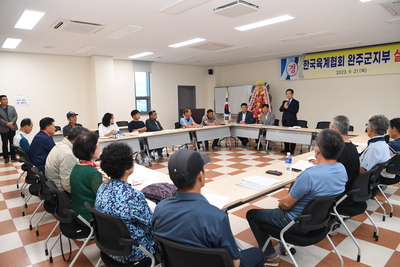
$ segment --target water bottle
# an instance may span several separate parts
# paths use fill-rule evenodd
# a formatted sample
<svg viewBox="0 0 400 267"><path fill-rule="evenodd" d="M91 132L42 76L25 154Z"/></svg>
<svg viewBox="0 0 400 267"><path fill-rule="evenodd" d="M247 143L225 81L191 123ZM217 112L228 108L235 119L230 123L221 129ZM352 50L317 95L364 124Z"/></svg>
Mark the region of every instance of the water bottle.
<svg viewBox="0 0 400 267"><path fill-rule="evenodd" d="M121 132L119 131L117 131L117 138L120 138L121 136Z"/></svg>
<svg viewBox="0 0 400 267"><path fill-rule="evenodd" d="M288 172L292 171L292 160L291 153L289 152L287 152L287 155L285 159L285 171Z"/></svg>

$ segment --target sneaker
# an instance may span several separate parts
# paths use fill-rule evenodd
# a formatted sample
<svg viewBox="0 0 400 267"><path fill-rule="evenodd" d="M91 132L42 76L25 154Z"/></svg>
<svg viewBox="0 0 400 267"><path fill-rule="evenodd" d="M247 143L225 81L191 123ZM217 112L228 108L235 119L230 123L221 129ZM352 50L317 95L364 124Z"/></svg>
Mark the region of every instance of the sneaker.
<svg viewBox="0 0 400 267"><path fill-rule="evenodd" d="M265 256L265 261L264 266L279 266L280 260L281 260L279 255L278 255L274 258L272 258L268 256Z"/></svg>
<svg viewBox="0 0 400 267"><path fill-rule="evenodd" d="M330 231L328 233L329 236L333 236L337 234L338 230L339 229L341 224L339 222L335 221L330 225Z"/></svg>

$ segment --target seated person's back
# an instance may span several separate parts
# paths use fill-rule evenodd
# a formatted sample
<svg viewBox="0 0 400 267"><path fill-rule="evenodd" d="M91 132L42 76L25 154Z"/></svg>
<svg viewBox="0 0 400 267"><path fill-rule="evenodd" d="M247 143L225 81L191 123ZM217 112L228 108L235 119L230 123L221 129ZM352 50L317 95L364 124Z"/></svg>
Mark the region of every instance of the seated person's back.
<svg viewBox="0 0 400 267"><path fill-rule="evenodd" d="M130 147L123 143L112 143L103 150L101 157L101 168L111 179L100 186L96 196L95 209L107 214L119 217L123 220L130 232L131 238L135 240L152 254L155 253L152 231L152 213L146 201L143 193L133 188L127 181L128 177L133 173L134 167L132 159L132 151ZM132 254L128 256L122 256L108 255L113 259L121 263L126 264L139 261L147 257L142 251L135 247L132 247Z"/></svg>
<svg viewBox="0 0 400 267"><path fill-rule="evenodd" d="M37 133L33 139L29 149L29 156L33 165L35 165L43 174L45 171L45 163L48 155L51 150L55 145L55 143L52 137L55 131L54 119L47 117L40 120L40 132Z"/></svg>

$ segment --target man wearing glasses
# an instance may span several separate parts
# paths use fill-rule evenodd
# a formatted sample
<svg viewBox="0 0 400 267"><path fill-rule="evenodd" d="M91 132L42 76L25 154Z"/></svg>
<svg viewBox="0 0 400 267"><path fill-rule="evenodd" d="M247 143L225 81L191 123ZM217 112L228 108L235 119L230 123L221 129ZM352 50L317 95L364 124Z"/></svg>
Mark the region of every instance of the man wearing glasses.
<svg viewBox="0 0 400 267"><path fill-rule="evenodd" d="M154 110L153 110L148 113L149 114L149 118L147 119L145 123L147 130L147 132L161 131L164 130L160 123L157 119L157 112ZM161 159L163 157L162 152L163 148L159 148L157 149L156 150L158 155Z"/></svg>
<svg viewBox="0 0 400 267"><path fill-rule="evenodd" d="M389 126L389 121L385 115L381 114L374 114L370 116L366 125L367 134L371 138L368 142L368 146L362 154L360 158L360 173L368 171L378 164L388 161L390 158L390 153L389 148L384 139L384 135L387 131Z"/></svg>
<svg viewBox="0 0 400 267"><path fill-rule="evenodd" d="M13 141L14 146L19 147L21 147L27 153L29 153L30 144L26 137L26 135L31 133L33 126L33 124L30 118L24 118L20 123L20 129L16 131L16 135L14 136Z"/></svg>

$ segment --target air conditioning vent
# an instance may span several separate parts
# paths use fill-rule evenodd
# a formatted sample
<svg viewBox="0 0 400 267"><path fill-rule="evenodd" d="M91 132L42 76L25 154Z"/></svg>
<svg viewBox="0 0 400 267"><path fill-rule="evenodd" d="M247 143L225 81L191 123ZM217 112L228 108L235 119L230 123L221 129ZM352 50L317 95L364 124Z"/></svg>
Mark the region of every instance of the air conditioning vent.
<svg viewBox="0 0 400 267"><path fill-rule="evenodd" d="M107 27L107 25L104 25L96 23L86 22L74 20L72 20L64 18L59 18L55 23L54 22L50 28L57 31L62 31L75 33L88 34L93 34Z"/></svg>
<svg viewBox="0 0 400 267"><path fill-rule="evenodd" d="M384 8L391 14L394 16L400 16L400 1L393 1L389 2L381 3L379 4Z"/></svg>

